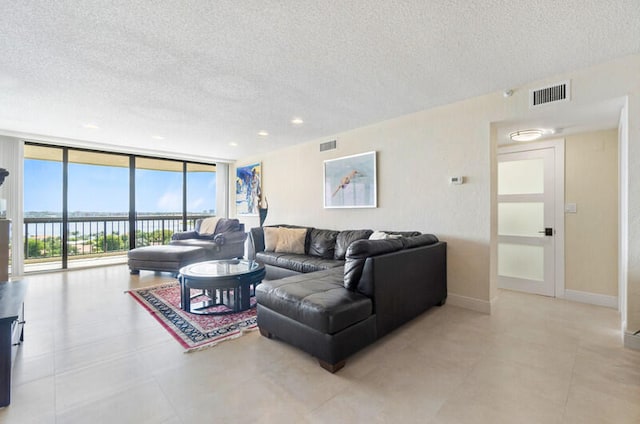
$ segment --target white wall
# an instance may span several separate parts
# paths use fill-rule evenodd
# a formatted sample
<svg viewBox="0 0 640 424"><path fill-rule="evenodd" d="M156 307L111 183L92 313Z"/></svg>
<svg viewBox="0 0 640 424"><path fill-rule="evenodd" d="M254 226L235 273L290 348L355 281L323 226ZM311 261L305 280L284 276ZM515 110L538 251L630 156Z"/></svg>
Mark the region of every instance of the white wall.
<svg viewBox="0 0 640 424"><path fill-rule="evenodd" d="M628 156L627 160L628 172L628 230L627 287L627 328L630 333L640 330L640 87L640 73L636 67L635 94L629 97L628 110L629 115L628 126Z"/></svg>
<svg viewBox="0 0 640 424"><path fill-rule="evenodd" d="M629 160L628 162L629 154L628 141L629 137L628 128L629 117L628 112L628 99L625 99L624 106L619 120L618 137L619 144L618 155L619 177L619 203L618 207L619 215L619 223L618 232L619 236L618 245L618 294L619 309L622 319L621 327L624 331L627 327L628 283L628 248L629 244L628 187L629 181L628 174Z"/></svg>
<svg viewBox="0 0 640 424"><path fill-rule="evenodd" d="M572 101L548 106L544 113L585 106L629 95L629 139L630 197L630 216L640 216L640 176L639 91L640 55L634 55L587 69L553 77L518 88L512 97L505 98L499 92L424 111L338 134L261 156L243 158L238 165L262 160L263 168L263 190L269 200L268 224L289 223L336 229L357 228L416 230L433 233L448 243L448 281L450 301L480 310L487 310L497 290L490 267L492 228L495 218L491 200L495 195L495 163L493 159L497 142L493 123L533 118L543 113L539 110L531 112L528 107L528 89L568 79L572 80ZM373 150L378 151L378 209L322 209L322 164L324 160ZM629 323L640 328L640 245L630 249L629 284ZM321 153L318 144L337 138L338 149ZM630 225L629 241L640 238L640 218ZM448 176L463 175L467 182L460 186L449 186ZM248 227L257 226L257 218L243 219Z"/></svg>
<svg viewBox="0 0 640 424"><path fill-rule="evenodd" d="M0 198L7 199L7 219L12 220L12 232L11 236L12 252L11 261L12 265L11 274L11 278L20 277L23 273L23 229L22 225L23 219L23 171L24 167L23 162L23 143L21 140L4 136L0 136L0 168L6 168L10 173L0 189Z"/></svg>

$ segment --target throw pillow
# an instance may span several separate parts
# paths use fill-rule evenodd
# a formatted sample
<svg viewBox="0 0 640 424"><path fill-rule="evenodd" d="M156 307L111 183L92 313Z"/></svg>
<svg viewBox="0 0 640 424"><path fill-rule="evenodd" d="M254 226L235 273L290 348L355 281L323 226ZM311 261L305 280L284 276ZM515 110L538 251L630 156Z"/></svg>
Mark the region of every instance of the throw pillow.
<svg viewBox="0 0 640 424"><path fill-rule="evenodd" d="M385 232L376 230L370 235L369 240L377 240L386 239L387 234Z"/></svg>
<svg viewBox="0 0 640 424"><path fill-rule="evenodd" d="M280 227L278 230L278 239L275 252L280 253L284 253L305 254L305 242L307 230L306 228L286 228Z"/></svg>
<svg viewBox="0 0 640 424"><path fill-rule="evenodd" d="M275 227L264 227L264 239L265 251L269 251L271 252L275 251L276 247L278 243L279 233L279 228Z"/></svg>
<svg viewBox="0 0 640 424"><path fill-rule="evenodd" d="M400 234L390 234L383 231L379 231L377 230L373 232L369 238L369 240L379 240L394 239L398 239L402 237Z"/></svg>
<svg viewBox="0 0 640 424"><path fill-rule="evenodd" d="M210 217L202 220L197 234L204 235L214 235L218 222L222 218L218 217Z"/></svg>

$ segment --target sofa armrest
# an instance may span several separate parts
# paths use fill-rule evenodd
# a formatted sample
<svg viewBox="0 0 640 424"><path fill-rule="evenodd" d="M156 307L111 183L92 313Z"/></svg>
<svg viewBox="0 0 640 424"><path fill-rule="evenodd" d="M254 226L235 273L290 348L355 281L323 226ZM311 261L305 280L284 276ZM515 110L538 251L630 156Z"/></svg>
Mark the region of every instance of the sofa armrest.
<svg viewBox="0 0 640 424"><path fill-rule="evenodd" d="M350 290L356 290L360 282L364 265L366 262L367 258L400 250L403 248L403 242L399 239L384 239L376 240L362 239L354 241L350 244L347 250L344 271L344 287ZM364 295L367 290L361 290Z"/></svg>
<svg viewBox="0 0 640 424"><path fill-rule="evenodd" d="M256 227L250 229L249 236L248 259L255 260L257 252L261 252L265 250L264 239L264 231L263 227Z"/></svg>
<svg viewBox="0 0 640 424"><path fill-rule="evenodd" d="M227 232L214 234L200 234L196 231L187 231L174 233L172 236L172 240L185 240L192 239L210 241L220 247L226 243L243 243L248 235L243 231L232 230Z"/></svg>
<svg viewBox="0 0 640 424"><path fill-rule="evenodd" d="M229 231L229 232L217 234L213 237L213 241L216 245L221 246L231 244L237 244L239 243L244 244L247 237L247 233L240 231Z"/></svg>
<svg viewBox="0 0 640 424"><path fill-rule="evenodd" d="M365 263L357 290L373 299L377 323L378 338L417 316L431 307L443 304L447 296L447 247L446 242L438 242L433 244L409 249L405 249L382 255L367 258Z"/></svg>
<svg viewBox="0 0 640 424"><path fill-rule="evenodd" d="M173 240L181 240L199 238L197 232L195 231L182 231L184 232L179 232L173 233L173 234L171 238Z"/></svg>

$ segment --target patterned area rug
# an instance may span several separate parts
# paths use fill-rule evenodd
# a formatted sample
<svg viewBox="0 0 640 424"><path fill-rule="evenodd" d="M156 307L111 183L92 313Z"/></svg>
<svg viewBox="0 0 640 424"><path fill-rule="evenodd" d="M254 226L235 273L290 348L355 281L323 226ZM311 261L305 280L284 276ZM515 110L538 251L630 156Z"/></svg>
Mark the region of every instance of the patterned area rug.
<svg viewBox="0 0 640 424"><path fill-rule="evenodd" d="M219 316L190 314L180 309L180 289L178 281L158 286L126 291L153 315L168 332L189 352L214 346L219 342L239 337L245 332L257 329L255 299L251 297L252 308L243 312ZM225 306L212 307L210 311L224 311L229 310ZM201 298L192 299L192 303L201 302ZM196 294L196 290L191 293Z"/></svg>

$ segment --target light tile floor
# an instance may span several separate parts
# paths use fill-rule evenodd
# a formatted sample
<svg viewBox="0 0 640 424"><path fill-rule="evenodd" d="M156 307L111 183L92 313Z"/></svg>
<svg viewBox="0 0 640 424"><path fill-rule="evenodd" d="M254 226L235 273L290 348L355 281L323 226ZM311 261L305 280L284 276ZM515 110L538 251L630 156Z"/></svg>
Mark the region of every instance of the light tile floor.
<svg viewBox="0 0 640 424"><path fill-rule="evenodd" d="M640 423L640 352L622 348L618 313L611 309L501 290L495 312L490 316L447 305L431 310L349 359L345 368L333 376L319 367L311 356L275 340L268 340L255 332L204 351L186 354L167 332L124 291L172 279L169 275L144 272L139 276L130 276L125 265L28 276L29 288L26 305L25 341L15 364L12 405L0 410L0 423L189 423L194 421L224 423L272 422L283 423L348 423L371 422L416 423Z"/></svg>

